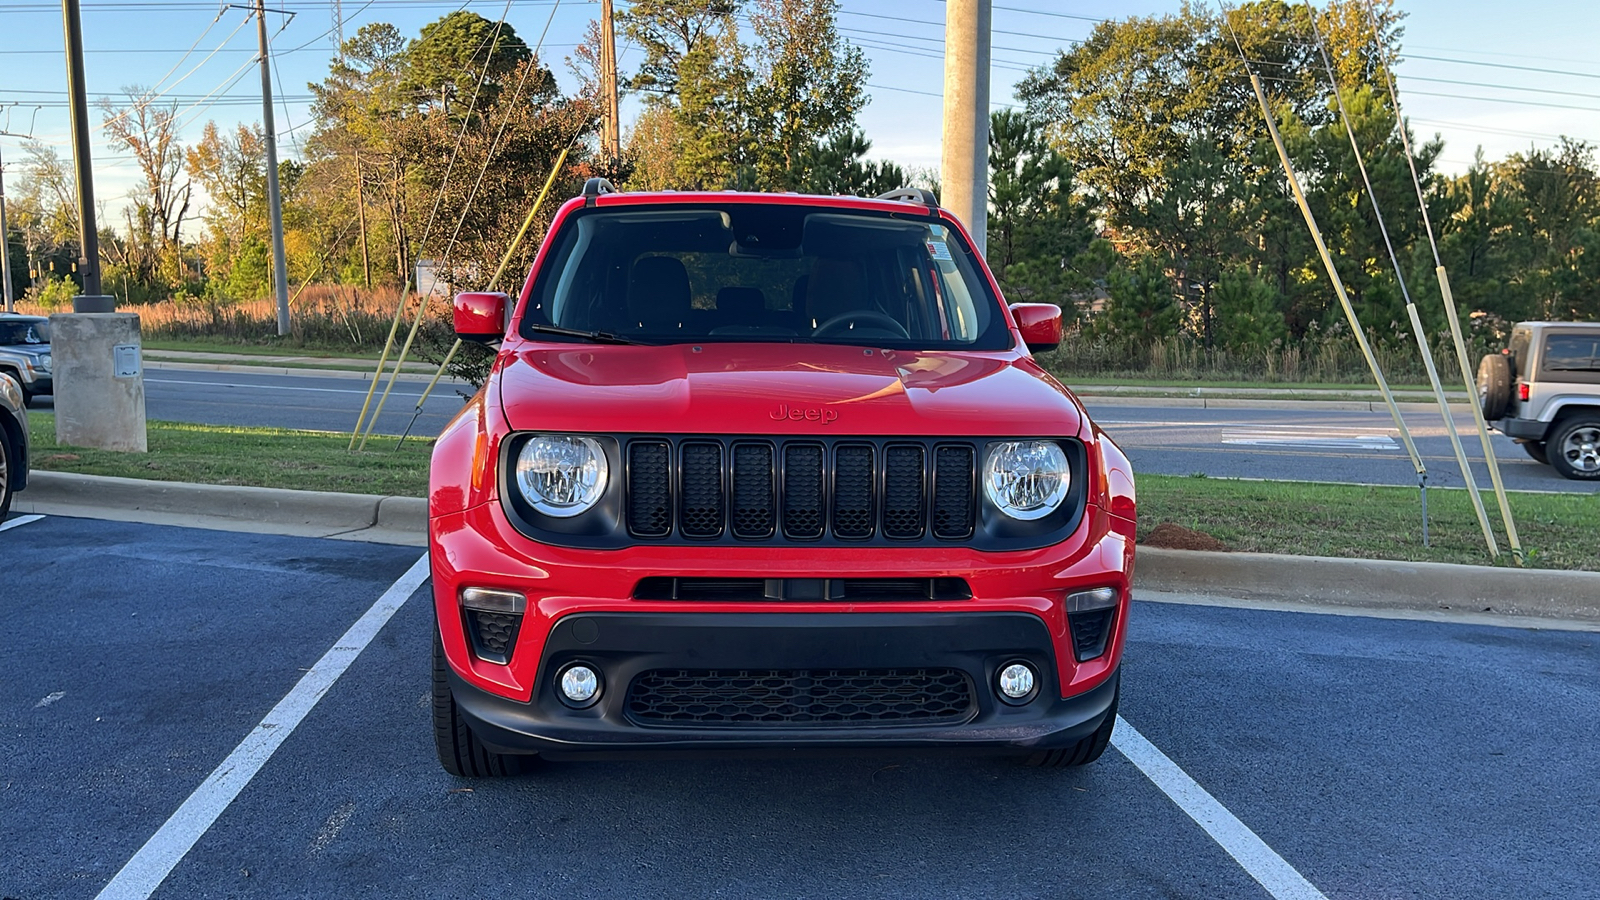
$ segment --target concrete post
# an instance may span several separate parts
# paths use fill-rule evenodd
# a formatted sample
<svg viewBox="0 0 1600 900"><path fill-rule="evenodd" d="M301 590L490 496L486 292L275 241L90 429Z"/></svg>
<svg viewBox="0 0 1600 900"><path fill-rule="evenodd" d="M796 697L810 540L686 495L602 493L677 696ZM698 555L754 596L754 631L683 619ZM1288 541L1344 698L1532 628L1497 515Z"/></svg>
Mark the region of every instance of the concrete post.
<svg viewBox="0 0 1600 900"><path fill-rule="evenodd" d="M0 286L3 286L4 311L8 313L14 312L14 303L12 277L9 252L9 235L5 205L3 160L0 160Z"/></svg>
<svg viewBox="0 0 1600 900"><path fill-rule="evenodd" d="M986 250L986 239L990 82L990 53L992 0L948 0L946 9L945 66L942 149L940 182L942 206L954 214L968 229L980 254Z"/></svg>
<svg viewBox="0 0 1600 900"><path fill-rule="evenodd" d="M270 58L265 18L264 0L256 0L255 13L257 17L263 111L263 130L265 138L267 194L273 255L273 281L277 307L277 331L280 336L288 335L291 330L278 168L271 88Z"/></svg>
<svg viewBox="0 0 1600 900"><path fill-rule="evenodd" d="M81 248L78 266L83 292L72 300L74 311L80 313L109 313L115 310L114 297L103 294L93 187L90 135L85 85L81 20L79 0L63 0L64 42L66 51L70 109L73 131L72 137Z"/></svg>
<svg viewBox="0 0 1600 900"><path fill-rule="evenodd" d="M145 397L142 370L139 315L128 313L99 313L95 314L54 314L50 318L57 442L65 445L131 452L147 452Z"/></svg>

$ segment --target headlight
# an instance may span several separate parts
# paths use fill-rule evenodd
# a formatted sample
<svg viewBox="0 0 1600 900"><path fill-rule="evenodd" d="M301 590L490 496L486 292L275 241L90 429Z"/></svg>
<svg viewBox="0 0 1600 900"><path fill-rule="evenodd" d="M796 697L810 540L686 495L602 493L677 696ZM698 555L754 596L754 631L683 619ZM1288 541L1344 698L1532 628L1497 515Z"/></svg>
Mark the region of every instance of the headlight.
<svg viewBox="0 0 1600 900"><path fill-rule="evenodd" d="M608 476L608 463L602 447L593 438L556 435L538 435L529 440L519 452L515 469L515 480L522 494L533 508L542 514L559 518L574 517L593 507L604 493Z"/></svg>
<svg viewBox="0 0 1600 900"><path fill-rule="evenodd" d="M52 366L52 358L51 354L43 354L39 360L39 366L41 370L47 372L51 370Z"/></svg>
<svg viewBox="0 0 1600 900"><path fill-rule="evenodd" d="M985 495L998 510L1015 519L1026 520L1039 519L1055 511L1066 497L1070 483L1070 472L1066 455L1057 443L1046 441L1017 441L998 444L990 452L986 462L983 480Z"/></svg>

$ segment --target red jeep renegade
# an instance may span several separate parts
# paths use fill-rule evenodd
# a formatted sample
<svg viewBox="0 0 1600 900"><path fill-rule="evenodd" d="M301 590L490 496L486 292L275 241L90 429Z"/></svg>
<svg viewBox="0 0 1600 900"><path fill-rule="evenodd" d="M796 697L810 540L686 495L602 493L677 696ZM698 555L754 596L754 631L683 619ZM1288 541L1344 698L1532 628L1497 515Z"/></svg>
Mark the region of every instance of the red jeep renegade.
<svg viewBox="0 0 1600 900"><path fill-rule="evenodd" d="M434 731L442 766L454 775L501 775L532 754L552 758L672 751L925 749L1017 754L1036 766L1081 765L1100 756L1114 727L1134 553L1135 490L1128 460L1030 353L1060 342L1060 309L1046 304L1007 305L961 225L923 191L898 191L876 199L732 193L619 193L598 178L559 210L519 296L470 292L456 297L455 329L462 338L500 345L488 382L437 440L430 477L430 553L437 628L433 660Z"/></svg>

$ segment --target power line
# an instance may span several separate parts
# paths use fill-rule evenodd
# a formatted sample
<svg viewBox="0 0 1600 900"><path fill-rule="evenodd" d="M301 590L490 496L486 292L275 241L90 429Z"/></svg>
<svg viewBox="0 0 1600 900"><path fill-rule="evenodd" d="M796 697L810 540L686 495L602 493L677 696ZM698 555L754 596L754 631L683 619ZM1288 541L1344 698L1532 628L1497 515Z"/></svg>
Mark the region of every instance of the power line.
<svg viewBox="0 0 1600 900"><path fill-rule="evenodd" d="M1509 64L1410 54L1406 54L1403 59L1413 59L1456 64L1513 70L1595 79L1600 79L1600 74Z"/></svg>
<svg viewBox="0 0 1600 900"><path fill-rule="evenodd" d="M1518 91L1592 99L1600 99L1600 94L1556 90L1547 88L1539 88L1434 78L1406 75L1400 77L1405 80L1459 85L1463 86Z"/></svg>

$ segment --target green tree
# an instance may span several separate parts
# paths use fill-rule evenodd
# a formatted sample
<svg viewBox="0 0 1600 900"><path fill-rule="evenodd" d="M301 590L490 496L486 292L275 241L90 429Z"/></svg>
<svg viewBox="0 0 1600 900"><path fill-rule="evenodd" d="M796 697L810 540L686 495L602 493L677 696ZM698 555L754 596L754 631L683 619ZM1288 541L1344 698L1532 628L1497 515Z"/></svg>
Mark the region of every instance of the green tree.
<svg viewBox="0 0 1600 900"><path fill-rule="evenodd" d="M1279 306L1279 297L1272 287L1255 276L1245 266L1233 266L1221 274L1215 297L1216 333L1219 343L1233 351L1266 351L1281 343L1286 336L1285 321Z"/></svg>
<svg viewBox="0 0 1600 900"><path fill-rule="evenodd" d="M815 146L830 144L853 131L857 115L866 102L863 86L869 70L862 51L843 40L836 27L838 4L833 0L756 0L750 19L756 42L753 56L755 80L744 100L754 132L760 135L754 146L757 187L767 190L793 190L808 182L808 166L821 158L812 151Z"/></svg>
<svg viewBox="0 0 1600 900"><path fill-rule="evenodd" d="M263 241L267 232L266 182L264 166L264 133L259 125L238 125L231 134L220 133L214 122L207 122L200 141L186 151L186 168L192 180L200 186L209 200L204 216L207 232L201 248L213 276L230 280L232 267L248 240ZM249 282L249 293L231 293L234 298L250 297L266 289L267 283Z"/></svg>
<svg viewBox="0 0 1600 900"><path fill-rule="evenodd" d="M1180 312L1169 275L1161 261L1155 255L1146 255L1113 270L1108 280L1108 300L1104 310L1094 322L1096 332L1118 341L1137 346L1147 346L1155 341L1171 338L1177 334L1180 318Z"/></svg>
<svg viewBox="0 0 1600 900"><path fill-rule="evenodd" d="M644 49L645 59L639 70L628 82L629 88L650 93L658 100L678 94L681 68L685 57L696 50L718 44L726 34L742 0L636 0L628 8L618 14L617 19L626 35Z"/></svg>
<svg viewBox="0 0 1600 900"><path fill-rule="evenodd" d="M872 144L858 129L835 134L827 143L815 143L803 150L800 163L806 178L797 188L807 193L850 195L873 197L909 184L905 171L891 161L873 161L866 159Z"/></svg>
<svg viewBox="0 0 1600 900"><path fill-rule="evenodd" d="M1009 302L1050 302L1063 306L1069 319L1076 317L1077 305L1069 301L1091 285L1079 258L1095 238L1090 208L1078 194L1069 162L1046 143L1042 127L1019 111L1003 110L991 114L989 153L989 204L991 211L988 227L987 260Z"/></svg>
<svg viewBox="0 0 1600 900"><path fill-rule="evenodd" d="M420 37L407 45L403 88L412 93L412 102L422 105L430 104L437 98L445 111L455 106L457 116L463 116L476 95L479 109L491 107L512 74L532 58L532 52L509 23L492 21L470 11L459 10L423 27Z"/></svg>

